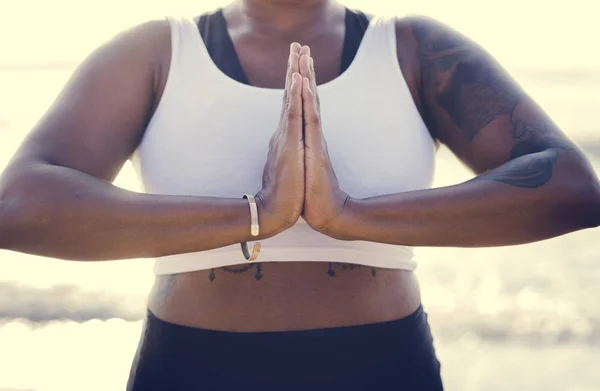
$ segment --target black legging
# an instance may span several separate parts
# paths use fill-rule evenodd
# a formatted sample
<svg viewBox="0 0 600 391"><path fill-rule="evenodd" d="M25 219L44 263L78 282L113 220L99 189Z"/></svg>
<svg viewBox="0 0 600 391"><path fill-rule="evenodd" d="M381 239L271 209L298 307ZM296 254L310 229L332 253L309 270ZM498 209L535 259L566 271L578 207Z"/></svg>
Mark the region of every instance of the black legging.
<svg viewBox="0 0 600 391"><path fill-rule="evenodd" d="M399 320L365 325L301 331L242 333L200 329L172 324L161 320L149 312L140 345L133 364L128 386L128 391L181 390L276 390L280 391L293 390L382 390L439 391L443 389L440 374L440 365L435 355L426 313L420 307L414 314Z"/></svg>

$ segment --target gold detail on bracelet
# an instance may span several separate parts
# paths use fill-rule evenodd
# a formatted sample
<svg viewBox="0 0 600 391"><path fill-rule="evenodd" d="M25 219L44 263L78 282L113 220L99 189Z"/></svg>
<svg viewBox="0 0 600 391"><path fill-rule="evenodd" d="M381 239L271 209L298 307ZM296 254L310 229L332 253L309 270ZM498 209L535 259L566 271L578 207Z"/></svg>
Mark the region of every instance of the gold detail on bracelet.
<svg viewBox="0 0 600 391"><path fill-rule="evenodd" d="M251 261L252 261L256 260L260 252L261 248L261 244L258 242L254 243L252 250L252 254L249 253L248 248L247 242L242 242L241 245L242 251L246 260Z"/></svg>

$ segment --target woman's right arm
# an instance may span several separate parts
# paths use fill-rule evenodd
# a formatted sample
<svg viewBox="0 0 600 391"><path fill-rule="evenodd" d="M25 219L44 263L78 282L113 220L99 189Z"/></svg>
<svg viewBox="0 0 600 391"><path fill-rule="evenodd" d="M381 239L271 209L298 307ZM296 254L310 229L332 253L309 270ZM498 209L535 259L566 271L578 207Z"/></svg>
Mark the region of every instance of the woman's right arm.
<svg viewBox="0 0 600 391"><path fill-rule="evenodd" d="M160 78L167 73L165 54L170 57L170 29L167 21L155 21L134 28L118 36L97 50L80 66L52 106L30 133L0 178L0 248L39 255L72 260L104 260L151 257L207 250L254 239L250 234L250 214L247 200L237 199L140 194L124 190L111 184L124 163L136 148L152 113ZM282 216L280 205L273 213L273 201L268 208L262 198L259 204L260 239L274 235L289 226L295 216Z"/></svg>

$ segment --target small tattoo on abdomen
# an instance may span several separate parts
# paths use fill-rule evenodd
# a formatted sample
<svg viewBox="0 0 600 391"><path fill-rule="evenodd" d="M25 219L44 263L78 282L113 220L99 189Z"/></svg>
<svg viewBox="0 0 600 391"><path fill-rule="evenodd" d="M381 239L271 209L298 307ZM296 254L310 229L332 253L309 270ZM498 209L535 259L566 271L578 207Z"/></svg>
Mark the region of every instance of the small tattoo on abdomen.
<svg viewBox="0 0 600 391"><path fill-rule="evenodd" d="M331 277L335 277L336 273L334 269L333 268L334 265L339 267L343 270L352 270L367 267L364 265L352 264L348 263L336 262L328 262L328 269L327 274ZM376 268L372 267L371 273L374 278L376 275Z"/></svg>
<svg viewBox="0 0 600 391"><path fill-rule="evenodd" d="M247 272L251 270L256 266L256 272L253 277L258 281L262 279L263 276L262 271L261 263L250 263L252 264L247 264L239 266L225 266L220 269L224 271L233 274L242 274ZM214 269L212 269L208 276L209 279L212 283L216 279L216 275Z"/></svg>

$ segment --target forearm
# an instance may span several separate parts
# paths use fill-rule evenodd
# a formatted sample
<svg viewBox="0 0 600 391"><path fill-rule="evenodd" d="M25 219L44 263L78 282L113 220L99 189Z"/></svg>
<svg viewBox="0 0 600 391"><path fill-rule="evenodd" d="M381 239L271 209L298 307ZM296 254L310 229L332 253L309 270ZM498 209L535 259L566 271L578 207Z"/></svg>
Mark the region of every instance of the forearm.
<svg viewBox="0 0 600 391"><path fill-rule="evenodd" d="M30 168L16 179L3 184L2 200L3 208L0 235L0 243L3 248L39 255L74 260L104 260L151 257L207 250L254 239L250 235L250 214L247 200L240 199L153 195L130 192L72 169L41 164ZM261 238L274 234L272 226L259 212Z"/></svg>
<svg viewBox="0 0 600 391"><path fill-rule="evenodd" d="M511 177L512 173L524 174L523 168L544 161L544 152L519 158L496 171L492 171L468 182L452 186L349 201L346 212L335 225L332 236L348 240L359 240L415 246L483 247L521 244L550 238L576 230L599 225L599 211L598 188L581 187L580 183L591 183L574 174L577 163L564 158L554 169L555 173L551 180L541 186L533 188L512 185L498 179Z"/></svg>

